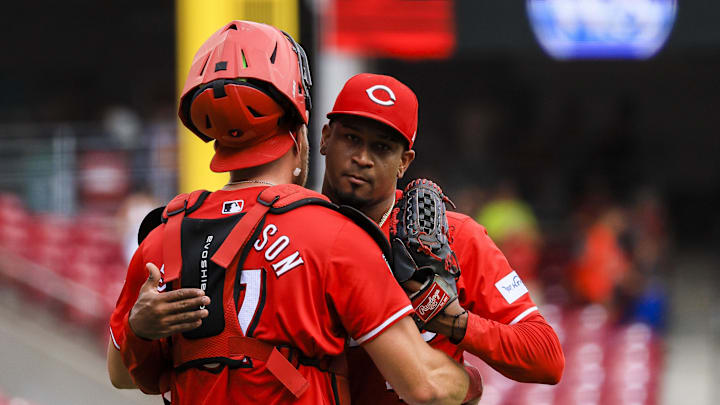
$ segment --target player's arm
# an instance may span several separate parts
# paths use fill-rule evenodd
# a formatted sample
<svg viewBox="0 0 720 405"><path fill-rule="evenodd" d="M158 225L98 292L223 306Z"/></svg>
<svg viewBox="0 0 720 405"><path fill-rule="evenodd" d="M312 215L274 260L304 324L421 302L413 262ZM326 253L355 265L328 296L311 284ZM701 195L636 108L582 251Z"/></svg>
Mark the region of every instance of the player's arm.
<svg viewBox="0 0 720 405"><path fill-rule="evenodd" d="M108 345L107 354L107 365L109 376L111 383L115 388L122 389L132 389L137 388L136 384L133 381L127 369L123 363L119 350L115 346L111 340Z"/></svg>
<svg viewBox="0 0 720 405"><path fill-rule="evenodd" d="M469 377L463 368L442 352L432 349L421 337L414 322L408 317L404 317L372 340L363 345L379 370L403 400L412 404L457 404L465 401L469 391Z"/></svg>
<svg viewBox="0 0 720 405"><path fill-rule="evenodd" d="M172 363L165 343L162 339L181 332L199 327L202 319L208 315L208 311L197 307L210 304L210 300L200 289L184 289L163 293L158 291L160 276L159 269L152 263L147 263L148 277L140 289L137 299L127 317L124 342L120 344L120 353L124 364L127 368L132 379L143 392L151 394L159 394L168 390L168 375L172 368Z"/></svg>
<svg viewBox="0 0 720 405"><path fill-rule="evenodd" d="M349 225L338 233L330 253L332 269L326 275L326 296L331 307L335 308L345 329L369 354L382 374L404 400L410 403L429 404L459 404L468 394L469 378L463 368L443 353L433 349L424 342L414 321L409 317L413 312L408 297L395 280L391 271L376 244L366 235ZM356 259L358 251L366 252L361 263ZM472 399L478 395L477 388L471 391Z"/></svg>
<svg viewBox="0 0 720 405"><path fill-rule="evenodd" d="M466 314L461 307L451 307L427 329L451 337L451 341L458 342L459 347L479 357L500 373L516 381L534 383L556 384L560 381L564 368L564 355L555 331L540 314L526 292L512 303L510 315L512 319L500 319L508 315L507 311L510 304L494 284L504 276L511 273L512 269L502 253L489 238L484 229L469 218L456 232L466 235L467 241L457 253L462 267L461 278L464 292L461 296L462 305L469 309ZM484 308L483 312L487 317L474 313L473 308Z"/></svg>
<svg viewBox="0 0 720 405"><path fill-rule="evenodd" d="M564 356L557 336L553 329L539 312L535 311L516 324L507 325L470 312L463 313L449 307L444 314L436 318L432 325L428 325L428 329L452 338L463 337L458 343L460 348L479 357L494 369L507 377L520 382L533 383L556 384L560 381L564 367ZM452 312L462 314L456 318L449 314Z"/></svg>
<svg viewBox="0 0 720 405"><path fill-rule="evenodd" d="M153 270L146 269L142 248L137 250L131 261L124 286L110 320L111 339L108 344L107 359L108 372L112 385L117 388L137 388L123 362L120 350L126 336L126 318L138 299L139 293L145 286L148 291L143 302L142 310L134 311L135 319L134 330L142 336L150 338L160 338L195 328L202 317L206 315L206 311L187 310L191 308L195 308L208 300L200 289L182 289L161 294L157 290L160 275L157 267L153 266ZM154 271L156 275L149 280L148 271Z"/></svg>
<svg viewBox="0 0 720 405"><path fill-rule="evenodd" d="M494 369L507 377L520 382L552 384L556 384L560 381L564 368L565 359L557 336L553 329L538 312L534 312L525 319L513 325L506 325L471 313L468 319L468 327L464 339L460 342L459 347L479 357Z"/></svg>
<svg viewBox="0 0 720 405"><path fill-rule="evenodd" d="M117 388L137 388L122 361L122 357L120 353L120 346L123 342L125 338L125 326L124 322L128 313L134 304L137 298L140 289L147 277L143 264L142 249L137 249L129 265L124 285L110 319L109 325L110 329L110 339L108 343L107 358L107 365L109 377L113 386Z"/></svg>

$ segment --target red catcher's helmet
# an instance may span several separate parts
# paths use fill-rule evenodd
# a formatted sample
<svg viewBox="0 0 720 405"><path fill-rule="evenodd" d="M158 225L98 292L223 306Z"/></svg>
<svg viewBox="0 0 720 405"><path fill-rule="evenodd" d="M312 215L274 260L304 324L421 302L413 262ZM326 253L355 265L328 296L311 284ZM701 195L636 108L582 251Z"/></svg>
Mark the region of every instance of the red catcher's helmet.
<svg viewBox="0 0 720 405"><path fill-rule="evenodd" d="M291 36L269 25L245 21L232 21L216 32L203 44L194 57L180 100L179 116L184 125L204 141L216 140L216 154L211 165L212 170L221 172L259 165L277 159L293 145L293 139L286 135L299 123L308 123L308 111L312 108L309 90L312 83L309 68L304 50ZM241 159L235 156L238 152L245 152Z"/></svg>

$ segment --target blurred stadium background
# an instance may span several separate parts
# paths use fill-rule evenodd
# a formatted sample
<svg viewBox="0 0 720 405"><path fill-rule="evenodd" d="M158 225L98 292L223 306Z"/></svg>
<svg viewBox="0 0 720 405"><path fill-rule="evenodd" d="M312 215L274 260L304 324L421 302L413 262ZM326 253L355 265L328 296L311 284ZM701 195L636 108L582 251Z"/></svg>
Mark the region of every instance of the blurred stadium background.
<svg viewBox="0 0 720 405"><path fill-rule="evenodd" d="M464 212L483 223L528 285L561 338L567 361L564 380L555 387L514 383L485 367L486 391L481 404L633 405L714 404L719 401L720 321L717 309L720 182L720 114L714 109L720 107L720 3L706 1L636 0L520 0L504 1L442 0L160 0L152 2L85 2L74 0L17 3L3 6L0 75L0 265L0 405L161 403L160 399L111 388L105 372L104 353L108 340L107 320L123 281L127 259L136 245L136 226L145 213L182 191L203 186L210 173L205 164L212 149L178 128L175 111L177 88L199 43L230 19L249 19L278 25L297 37L309 53L315 84L313 126L314 145L334 97L346 79L361 70L390 74L411 85L421 101L417 157L406 179L422 176L438 181ZM324 164L314 150L310 187L319 188ZM214 175L219 188L224 179Z"/></svg>

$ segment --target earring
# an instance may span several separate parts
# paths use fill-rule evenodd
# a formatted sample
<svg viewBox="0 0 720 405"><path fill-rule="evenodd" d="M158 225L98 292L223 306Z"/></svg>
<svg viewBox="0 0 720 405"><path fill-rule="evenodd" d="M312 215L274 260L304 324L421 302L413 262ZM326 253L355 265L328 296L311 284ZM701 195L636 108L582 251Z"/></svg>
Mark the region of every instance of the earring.
<svg viewBox="0 0 720 405"><path fill-rule="evenodd" d="M298 167L296 167L293 172L293 175L294 177L298 177L300 175L301 171L302 170Z"/></svg>

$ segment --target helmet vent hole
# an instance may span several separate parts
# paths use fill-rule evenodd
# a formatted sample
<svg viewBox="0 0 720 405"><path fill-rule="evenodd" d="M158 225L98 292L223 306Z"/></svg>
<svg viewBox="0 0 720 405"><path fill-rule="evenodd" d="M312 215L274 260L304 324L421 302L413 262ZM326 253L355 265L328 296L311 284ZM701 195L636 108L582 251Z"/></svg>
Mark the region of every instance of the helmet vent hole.
<svg viewBox="0 0 720 405"><path fill-rule="evenodd" d="M210 55L208 54L206 58L202 68L199 74L199 76L202 76L204 73L206 68L209 61Z"/></svg>
<svg viewBox="0 0 720 405"><path fill-rule="evenodd" d="M263 117L264 115L252 108L253 107L247 106L248 109L251 114L256 118Z"/></svg>
<svg viewBox="0 0 720 405"><path fill-rule="evenodd" d="M270 57L270 61L273 65L275 62L275 61L277 54L277 47L278 45L276 41L275 46L275 47L271 56Z"/></svg>
<svg viewBox="0 0 720 405"><path fill-rule="evenodd" d="M205 123L206 129L211 129L212 127L211 122L209 116L210 115L206 115L205 119Z"/></svg>
<svg viewBox="0 0 720 405"><path fill-rule="evenodd" d="M232 24L226 28L226 32L228 30L236 30L237 32L237 26L234 24Z"/></svg>
<svg viewBox="0 0 720 405"><path fill-rule="evenodd" d="M215 72L227 70L227 61L223 61L221 62L217 62L215 65Z"/></svg>
<svg viewBox="0 0 720 405"><path fill-rule="evenodd" d="M244 50L241 49L242 62L242 66L243 68L247 68L248 66L247 60L245 54L244 55Z"/></svg>

